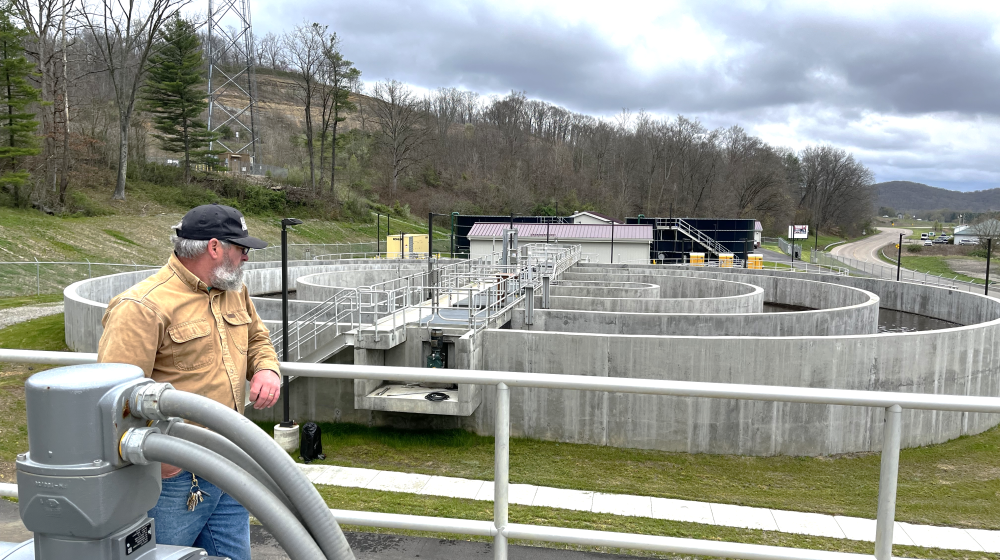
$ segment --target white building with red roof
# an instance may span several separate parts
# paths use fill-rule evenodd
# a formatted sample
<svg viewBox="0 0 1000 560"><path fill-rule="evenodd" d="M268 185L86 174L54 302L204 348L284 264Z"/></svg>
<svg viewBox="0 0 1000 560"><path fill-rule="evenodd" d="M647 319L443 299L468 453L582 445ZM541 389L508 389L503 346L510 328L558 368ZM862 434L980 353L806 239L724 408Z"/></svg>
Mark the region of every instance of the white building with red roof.
<svg viewBox="0 0 1000 560"><path fill-rule="evenodd" d="M580 245L582 253L592 262L609 263L650 262L650 245L653 239L653 225L597 224L514 223L514 227L518 232L518 244L533 243L556 243L565 245L572 244ZM479 222L474 225L467 236L470 242L470 256L474 258L500 252L503 246L503 232L512 226L508 223L491 223Z"/></svg>

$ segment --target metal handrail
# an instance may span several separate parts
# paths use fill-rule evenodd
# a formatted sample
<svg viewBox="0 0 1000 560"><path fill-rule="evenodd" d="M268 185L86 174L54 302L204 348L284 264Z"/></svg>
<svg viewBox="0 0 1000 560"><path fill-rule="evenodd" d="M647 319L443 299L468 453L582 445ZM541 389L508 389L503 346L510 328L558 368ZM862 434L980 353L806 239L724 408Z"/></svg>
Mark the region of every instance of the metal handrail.
<svg viewBox="0 0 1000 560"><path fill-rule="evenodd" d="M522 245L517 264L502 264L500 252L444 265L430 271L422 271L372 285L342 290L290 322L289 329L289 355L301 360L303 346L311 344L314 352L319 347L318 336L334 328L334 338L346 332L372 326L375 342L381 340L380 324L388 318L393 332L400 326L401 319L405 324L408 310L422 307L416 321L419 326L435 320L465 325L474 335L523 300L523 289L528 286L540 288L543 275L556 276L580 260L580 245L538 244ZM468 302L469 315L464 320L442 317L439 301L446 298L449 304L464 299ZM279 345L286 334L278 328L271 336L272 344ZM487 293L483 309L473 309L473 302ZM413 253L406 256L430 257L427 253ZM321 319L333 309L333 317ZM350 321L341 321L345 314L349 315ZM423 310L430 308L430 315L425 316Z"/></svg>
<svg viewBox="0 0 1000 560"><path fill-rule="evenodd" d="M885 419L878 495L874 559L891 560L903 409L987 413L1000 413L1000 397L989 397L701 382L491 371L328 364L310 364L286 362L280 365L283 374L305 377L341 379L395 380L405 382L496 385L494 512L492 527L476 521L365 512L338 512L338 519L351 519L350 523L413 530L443 530L454 533L494 536L494 559L507 559L507 538L519 538L555 542L615 546L635 549L749 559L854 560L873 557L866 555L700 540L512 524L508 522L509 458L511 387L576 390L654 395L884 408ZM0 349L0 362L70 365L96 362L96 354Z"/></svg>

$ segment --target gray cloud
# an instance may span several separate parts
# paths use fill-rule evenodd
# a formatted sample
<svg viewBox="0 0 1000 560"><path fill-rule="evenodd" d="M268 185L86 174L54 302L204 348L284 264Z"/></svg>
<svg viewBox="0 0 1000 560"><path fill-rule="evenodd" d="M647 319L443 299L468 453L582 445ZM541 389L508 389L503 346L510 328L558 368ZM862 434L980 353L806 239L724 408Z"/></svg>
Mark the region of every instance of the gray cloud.
<svg viewBox="0 0 1000 560"><path fill-rule="evenodd" d="M934 14L908 10L868 20L849 14L777 7L742 8L730 2L692 1L688 13L705 29L722 38L728 57L701 64L679 63L646 74L630 66L628 53L616 47L597 29L584 24L569 25L555 16L532 14L529 18L491 6L396 0L375 0L363 3L297 5L294 12L285 4L263 3L253 16L258 28L279 32L307 20L327 24L342 37L344 51L369 81L391 78L429 89L452 85L488 94L516 90L581 113L610 116L623 108L700 117L709 125L738 124L746 127L789 122L793 114L807 112L809 118L797 119L799 140L832 143L864 151L881 179L910 170L949 168L957 185L968 175L970 185L981 183L986 177L972 177L969 170L1000 173L993 160L977 154L950 154L941 146L948 141L916 128L864 126L864 115L872 113L900 116L936 115L952 122L976 115L1000 115L1000 49L993 40L993 22L981 17L951 14L945 6ZM664 61L677 53L663 52Z"/></svg>

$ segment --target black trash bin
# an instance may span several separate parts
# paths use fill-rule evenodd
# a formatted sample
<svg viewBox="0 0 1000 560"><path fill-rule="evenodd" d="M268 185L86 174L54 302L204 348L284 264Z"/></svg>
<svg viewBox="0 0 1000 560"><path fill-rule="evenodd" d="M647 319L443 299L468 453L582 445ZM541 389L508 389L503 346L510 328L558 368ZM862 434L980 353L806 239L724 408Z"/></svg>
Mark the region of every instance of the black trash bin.
<svg viewBox="0 0 1000 560"><path fill-rule="evenodd" d="M317 424L313 422L307 422L302 427L302 432L300 440L300 452L301 454L299 458L308 464L317 459L324 459L327 457L323 454L321 437L322 435L321 430Z"/></svg>

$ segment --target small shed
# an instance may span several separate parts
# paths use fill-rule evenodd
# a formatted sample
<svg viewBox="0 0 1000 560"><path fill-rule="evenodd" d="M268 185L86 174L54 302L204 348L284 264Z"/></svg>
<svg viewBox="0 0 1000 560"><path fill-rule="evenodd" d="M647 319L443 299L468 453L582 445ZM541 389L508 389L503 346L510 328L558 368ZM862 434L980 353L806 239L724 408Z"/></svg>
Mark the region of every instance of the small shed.
<svg viewBox="0 0 1000 560"><path fill-rule="evenodd" d="M538 243L579 244L584 256L592 262L609 263L643 262L648 263L650 259L650 247L653 237L653 229L652 225L598 224L559 224L543 223L539 224L515 223L514 227L518 232L519 243ZM470 255L473 259L501 251L503 244L503 231L510 228L510 223L492 223L478 222L473 226L468 235L470 242Z"/></svg>

